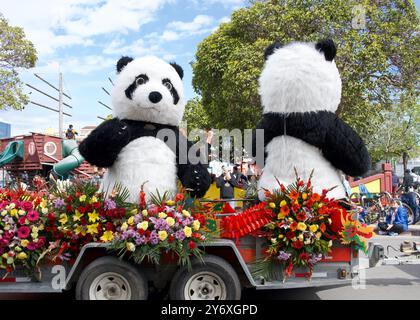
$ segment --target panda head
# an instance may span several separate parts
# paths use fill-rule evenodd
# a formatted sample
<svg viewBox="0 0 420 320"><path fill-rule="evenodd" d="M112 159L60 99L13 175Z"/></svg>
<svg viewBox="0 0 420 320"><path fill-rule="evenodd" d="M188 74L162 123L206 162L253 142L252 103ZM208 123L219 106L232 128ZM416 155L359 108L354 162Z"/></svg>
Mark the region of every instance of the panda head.
<svg viewBox="0 0 420 320"><path fill-rule="evenodd" d="M121 119L135 120L165 124L177 126L182 119L185 107L182 79L183 75L183 71L181 67L175 63L169 64L156 57L150 56L136 59L128 57L122 57L117 64L117 71L118 75L112 93L113 115Z"/></svg>
<svg viewBox="0 0 420 320"><path fill-rule="evenodd" d="M334 60L336 52L336 48L332 40L324 40L317 43L310 43L294 42L284 46L278 43L269 46L265 52L266 63L259 79L259 91L264 113L274 112L279 113L308 112L325 110L326 111L335 112L339 104L341 97L341 81L339 73Z"/></svg>

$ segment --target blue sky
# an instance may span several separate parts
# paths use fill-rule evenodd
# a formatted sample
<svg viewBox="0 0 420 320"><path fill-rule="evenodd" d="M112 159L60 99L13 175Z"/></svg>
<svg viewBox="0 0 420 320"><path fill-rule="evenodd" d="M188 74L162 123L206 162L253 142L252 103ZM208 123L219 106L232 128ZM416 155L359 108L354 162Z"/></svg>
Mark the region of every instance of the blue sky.
<svg viewBox="0 0 420 320"><path fill-rule="evenodd" d="M97 103L99 99L110 106L110 98L101 90L102 85L109 91L111 87L108 77L115 78L115 64L121 55L131 55L135 57L152 54L169 61L175 61L183 67L185 72L184 81L187 99L196 96L191 85L192 72L189 62L193 60L197 44L217 28L222 22L228 21L233 10L247 5L247 0L16 0L0 0L0 12L9 20L10 24L23 27L27 36L34 44L38 52L37 68L22 73L23 80L53 95L58 94L35 77L32 73L37 73L57 86L59 69L63 72L65 91L72 96L72 100L67 102L72 105L73 109L66 108L74 117L64 117L64 129L71 123L78 129L86 125L98 125L101 121L96 116L105 116L111 112ZM43 132L48 128L58 129L58 114L30 104L22 111L0 111L0 121L12 123L12 135L23 134L32 131ZM32 100L53 107L57 107L57 103L33 91L30 95ZM418 9L420 0L415 0Z"/></svg>
<svg viewBox="0 0 420 320"><path fill-rule="evenodd" d="M22 73L22 80L56 96L56 92L36 78L32 73L36 73L57 86L59 69L63 72L66 93L71 95L72 101L66 100L74 109L64 108L74 116L64 118L64 127L71 123L77 128L87 125L95 125L101 122L96 116L105 116L111 112L97 103L98 99L111 106L110 99L101 88L103 86L109 91L111 87L108 77L115 78L115 62L123 55L130 55L136 57L152 54L169 61L175 61L183 67L185 72L184 81L187 99L195 96L191 83L192 71L189 62L193 60L197 44L210 34L223 22L228 20L233 10L245 5L246 0L70 0L0 0L0 12L8 19L10 24L23 27L27 36L34 44L38 52L37 68ZM31 131L43 132L48 128L58 129L58 114L30 104L22 111L0 111L0 121L12 123L12 135L27 133ZM31 100L53 107L57 107L57 103L28 88Z"/></svg>

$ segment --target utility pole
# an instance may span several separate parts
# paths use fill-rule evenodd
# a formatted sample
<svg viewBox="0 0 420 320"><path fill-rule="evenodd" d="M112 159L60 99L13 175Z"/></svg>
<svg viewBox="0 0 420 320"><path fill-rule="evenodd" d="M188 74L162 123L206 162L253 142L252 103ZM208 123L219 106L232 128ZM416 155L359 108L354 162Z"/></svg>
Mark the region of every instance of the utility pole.
<svg viewBox="0 0 420 320"><path fill-rule="evenodd" d="M63 138L63 134L64 130L63 125L63 81L62 72L60 72L59 75L59 137L62 138Z"/></svg>

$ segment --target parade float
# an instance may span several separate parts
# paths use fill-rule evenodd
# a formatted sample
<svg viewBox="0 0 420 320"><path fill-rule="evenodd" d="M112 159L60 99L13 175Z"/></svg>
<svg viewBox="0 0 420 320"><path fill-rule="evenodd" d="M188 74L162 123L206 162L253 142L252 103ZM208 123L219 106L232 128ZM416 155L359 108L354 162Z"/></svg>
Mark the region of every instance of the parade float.
<svg viewBox="0 0 420 320"><path fill-rule="evenodd" d="M150 289L163 290L169 283L171 299L239 299L243 288L272 289L340 284L346 284L358 274L359 259L369 251L366 241L374 235L372 229L362 225L334 200L328 198L328 189L321 194L313 192L310 180L304 181L296 176L296 182L289 186L280 185L274 192L266 191L268 200L247 208L241 212L235 212L228 204L190 198L185 191L174 196L155 194L147 201L144 191L140 191L138 204L127 202L127 190L117 185L107 197L89 182L60 183L51 189L38 191L0 190L0 265L1 271L0 292L56 292L76 287L76 298L81 299L146 299ZM61 284L53 281L61 267L65 275Z"/></svg>

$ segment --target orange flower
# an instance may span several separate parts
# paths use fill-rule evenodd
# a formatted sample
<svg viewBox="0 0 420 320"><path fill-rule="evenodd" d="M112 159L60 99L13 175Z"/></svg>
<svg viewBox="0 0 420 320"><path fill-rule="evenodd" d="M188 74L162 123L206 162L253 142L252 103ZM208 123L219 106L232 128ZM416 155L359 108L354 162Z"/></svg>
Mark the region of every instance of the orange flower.
<svg viewBox="0 0 420 320"><path fill-rule="evenodd" d="M298 225L296 221L294 222L290 225L290 229L291 231L295 231L296 230Z"/></svg>
<svg viewBox="0 0 420 320"><path fill-rule="evenodd" d="M319 194L315 193L314 192L311 198L314 202L317 202L321 200L321 198Z"/></svg>
<svg viewBox="0 0 420 320"><path fill-rule="evenodd" d="M323 233L326 231L326 227L325 223L322 223L320 226L321 233L322 231Z"/></svg>
<svg viewBox="0 0 420 320"><path fill-rule="evenodd" d="M289 215L290 211L289 207L287 205L282 207L281 208L281 213L284 215L282 216L286 216Z"/></svg>
<svg viewBox="0 0 420 320"><path fill-rule="evenodd" d="M290 192L290 198L294 200L298 199L299 195L299 193L297 191L293 190Z"/></svg>

